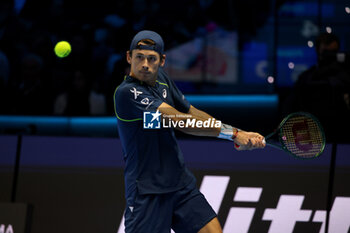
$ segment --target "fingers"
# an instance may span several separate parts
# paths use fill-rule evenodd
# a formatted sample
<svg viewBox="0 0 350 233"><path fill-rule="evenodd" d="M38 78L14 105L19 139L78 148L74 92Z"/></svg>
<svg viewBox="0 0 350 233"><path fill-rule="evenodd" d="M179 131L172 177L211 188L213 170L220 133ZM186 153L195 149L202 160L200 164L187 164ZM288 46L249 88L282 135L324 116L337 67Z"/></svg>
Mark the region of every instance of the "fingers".
<svg viewBox="0 0 350 233"><path fill-rule="evenodd" d="M253 149L264 148L266 145L265 141L263 140L265 140L263 136L259 134L256 134L256 135L250 138L250 142L251 144L250 148L251 150Z"/></svg>
<svg viewBox="0 0 350 233"><path fill-rule="evenodd" d="M266 145L265 141L263 136L257 133L251 132L245 132L240 134L241 137L239 139L235 140L235 144L237 144L241 146L236 146L234 147L238 150L251 150L260 148L264 148Z"/></svg>
<svg viewBox="0 0 350 233"><path fill-rule="evenodd" d="M257 138L251 138L250 140L251 144L251 148L254 149L259 148L263 148L265 147L265 143L263 142L263 138L255 137Z"/></svg>
<svg viewBox="0 0 350 233"><path fill-rule="evenodd" d="M260 139L258 140L263 140L264 138L261 134L257 133L253 133L255 134L255 138Z"/></svg>

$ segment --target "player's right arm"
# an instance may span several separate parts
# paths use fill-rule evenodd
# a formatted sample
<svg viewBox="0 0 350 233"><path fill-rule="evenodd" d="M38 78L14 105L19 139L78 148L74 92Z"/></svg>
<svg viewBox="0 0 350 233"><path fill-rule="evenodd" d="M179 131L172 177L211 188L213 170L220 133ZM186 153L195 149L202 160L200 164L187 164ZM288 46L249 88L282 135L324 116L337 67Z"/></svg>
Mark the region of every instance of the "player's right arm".
<svg viewBox="0 0 350 233"><path fill-rule="evenodd" d="M205 121L212 117L208 114L204 114L204 112L201 114L192 115L190 112L186 113L181 112L176 109L168 104L164 102L158 107L158 109L162 114L163 118L169 118L166 120L170 120L174 122L185 121L188 119L194 119L197 121ZM185 133L194 135L199 136L209 136L216 137L220 134L221 127L219 127L197 128L196 126L192 127L191 126L186 128L177 127L175 128ZM172 116L170 117L167 116Z"/></svg>
<svg viewBox="0 0 350 233"><path fill-rule="evenodd" d="M214 123L213 127L206 128L202 127L198 128L195 124L194 127L190 127L184 128L177 127L175 128L185 133L197 136L207 136L223 138L234 141L237 145L242 145L244 149L250 149L261 148L265 146L263 142L264 137L257 133L253 132L249 132L243 131L233 127L223 124L218 128ZM182 120L185 121L188 119L194 119L197 121L205 121L209 119L209 118L214 119L214 118L205 112L195 108L191 105L188 113L183 113L179 111L173 107L164 102L157 108L162 114L164 116L172 116L171 119L173 121L178 121Z"/></svg>

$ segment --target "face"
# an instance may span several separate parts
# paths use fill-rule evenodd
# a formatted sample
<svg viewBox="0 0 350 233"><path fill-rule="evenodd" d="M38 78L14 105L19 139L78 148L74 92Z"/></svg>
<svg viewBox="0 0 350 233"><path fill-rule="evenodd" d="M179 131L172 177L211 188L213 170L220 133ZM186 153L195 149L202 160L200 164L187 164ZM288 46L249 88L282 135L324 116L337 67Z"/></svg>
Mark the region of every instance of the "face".
<svg viewBox="0 0 350 233"><path fill-rule="evenodd" d="M131 65L130 70L130 76L134 77L141 81L148 83L149 85L153 85L156 81L159 67L163 67L165 63L165 55L163 55L163 59L161 61L160 56L157 52L156 52L152 50L142 50L136 49L132 51L132 55L130 55L130 52L127 52L127 60L130 65Z"/></svg>
<svg viewBox="0 0 350 233"><path fill-rule="evenodd" d="M333 42L327 45L328 44L322 43L321 42L318 53L321 54L326 51L333 52L337 52L339 50L339 46L337 42L335 41L333 41Z"/></svg>
<svg viewBox="0 0 350 233"><path fill-rule="evenodd" d="M318 65L322 66L327 65L329 65L336 61L336 58L335 53L339 50L339 46L337 42L335 41L329 44L321 43L319 47L318 56Z"/></svg>

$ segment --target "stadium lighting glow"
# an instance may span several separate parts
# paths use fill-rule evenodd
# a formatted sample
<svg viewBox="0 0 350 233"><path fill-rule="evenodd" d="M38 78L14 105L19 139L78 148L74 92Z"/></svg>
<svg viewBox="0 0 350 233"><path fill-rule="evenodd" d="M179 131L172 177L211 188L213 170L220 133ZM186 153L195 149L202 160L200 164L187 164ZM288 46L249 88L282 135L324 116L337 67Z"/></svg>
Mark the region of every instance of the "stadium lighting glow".
<svg viewBox="0 0 350 233"><path fill-rule="evenodd" d="M289 69L294 69L295 65L293 62L289 62L288 65Z"/></svg>
<svg viewBox="0 0 350 233"><path fill-rule="evenodd" d="M350 14L350 7L345 7L345 10L347 14Z"/></svg>
<svg viewBox="0 0 350 233"><path fill-rule="evenodd" d="M274 77L273 76L269 76L267 79L267 82L271 84L275 83L274 82Z"/></svg>

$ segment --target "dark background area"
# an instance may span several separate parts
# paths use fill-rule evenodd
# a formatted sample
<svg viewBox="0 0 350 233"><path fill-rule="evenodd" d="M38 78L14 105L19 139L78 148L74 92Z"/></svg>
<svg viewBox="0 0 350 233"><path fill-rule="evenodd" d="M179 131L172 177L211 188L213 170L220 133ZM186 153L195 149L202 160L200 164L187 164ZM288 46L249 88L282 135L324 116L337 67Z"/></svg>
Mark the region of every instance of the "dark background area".
<svg viewBox="0 0 350 233"><path fill-rule="evenodd" d="M276 208L281 195L300 195L305 197L303 209L311 209L314 217L317 210L324 211L339 197L349 198L349 155L350 129L349 98L350 6L347 0L298 0L238 0L216 1L211 0L171 1L141 0L102 0L95 2L76 0L0 0L0 204L2 211L12 204L25 203L20 213L30 213L27 218L31 232L117 232L125 206L124 199L122 151L116 130L116 121L113 108L113 93L129 70L124 56L135 33L144 29L157 31L164 39L166 53L177 54L167 61L166 68L179 87L193 104L228 123L243 129L257 131L267 135L290 112L312 110L295 101L295 87L301 74L318 63L315 45L317 36L322 33L335 34L339 39L339 53L345 58L333 60L338 68L327 70L325 80L320 86L303 86L311 97L300 100L318 108L313 112L324 126L328 143L324 154L318 159L306 161L295 159L270 147L258 152L236 152L230 143L214 140L188 138L179 133L181 148L184 152L186 162L197 178L199 186L205 176L222 176L231 178L218 215L224 227L233 207L257 208L249 232L267 232L271 222L261 220L266 208ZM234 193L240 187L263 187L262 199L257 203L232 202ZM55 44L63 39L72 45L71 55L59 59L53 52ZM320 232L321 222L311 220L307 222L297 222L295 232ZM344 205L343 216L338 225L348 224L349 208ZM174 72L175 63L185 59L182 70L186 75ZM10 221L3 222L0 214L0 223L7 229ZM226 69L225 80L220 79ZM227 97L233 98L226 102L222 101ZM339 149L331 154L332 147ZM187 75L195 70L194 76Z"/></svg>
<svg viewBox="0 0 350 233"><path fill-rule="evenodd" d="M15 233L24 225L20 222L22 215L18 205L22 205L23 213L27 203L32 209L26 219L30 224L27 232L37 233L56 232L122 232L122 216L125 207L123 173L124 163L120 139L108 138L22 136L19 148L17 136L0 136L0 225L4 224L6 230L11 223ZM304 160L297 159L282 151L269 147L264 150L238 152L234 150L232 144L224 140L188 140L180 139L179 143L187 165L197 178L197 183L210 202L215 200L219 219L226 232L233 232L230 224L245 224L244 213L234 219L228 214L235 208L254 208L254 214L251 223L248 224L249 232L268 232L272 221L263 220L265 209L276 209L282 195L303 198L301 209L312 211L309 220L295 222L294 233L319 233L323 221L314 217L317 211L321 212L327 210L329 169L331 157L332 145L327 144L324 152L318 159ZM331 208L335 217L331 218L331 232L347 233L339 229L349 228L350 192L348 183L350 172L349 145L338 145L335 173L331 199ZM257 187L263 189L260 198L253 202L236 201L234 197L239 187ZM204 178L217 180L215 182L202 188ZM343 205L335 208L337 202L342 197L344 201ZM14 171L17 158L19 160L17 177ZM292 219L288 212L280 218ZM228 179L228 183L224 185L219 180ZM21 155L16 157L18 148ZM220 203L221 194L223 199Z"/></svg>
<svg viewBox="0 0 350 233"><path fill-rule="evenodd" d="M272 115L270 124L277 125L280 120L289 113L297 111L309 111L317 116L326 129L327 139L346 142L350 140L346 133L341 133L338 129L350 130L350 114L349 41L350 11L348 2L344 0L331 1L327 0L290 1L284 0L252 0L248 1L234 0L220 1L200 0L168 2L151 0L116 1L106 0L95 2L59 0L5 0L0 2L0 114L4 116L114 116L113 103L113 92L128 72L128 65L124 58L132 37L140 30L147 29L159 32L165 41L165 51L170 55L165 67L185 95L278 95L278 104ZM326 75L324 85L303 86L309 94L301 99L295 98L295 84L301 74L318 63L315 49L316 37L325 32L335 34L339 39L339 52L346 57L338 62L343 72L340 82L337 76L339 72L332 70ZM53 51L55 44L63 39L72 45L72 53L64 58L58 58ZM214 116L234 116L226 110L234 107L229 105L224 108L218 108L211 112ZM184 60L181 69L182 73L174 72L174 66ZM226 122L235 125L235 121L224 118ZM256 125L260 125L264 122L258 120ZM207 106L203 105L202 110L208 110ZM253 113L257 115L262 112L258 110ZM248 119L243 126L249 125ZM248 112L242 112L242 117Z"/></svg>

